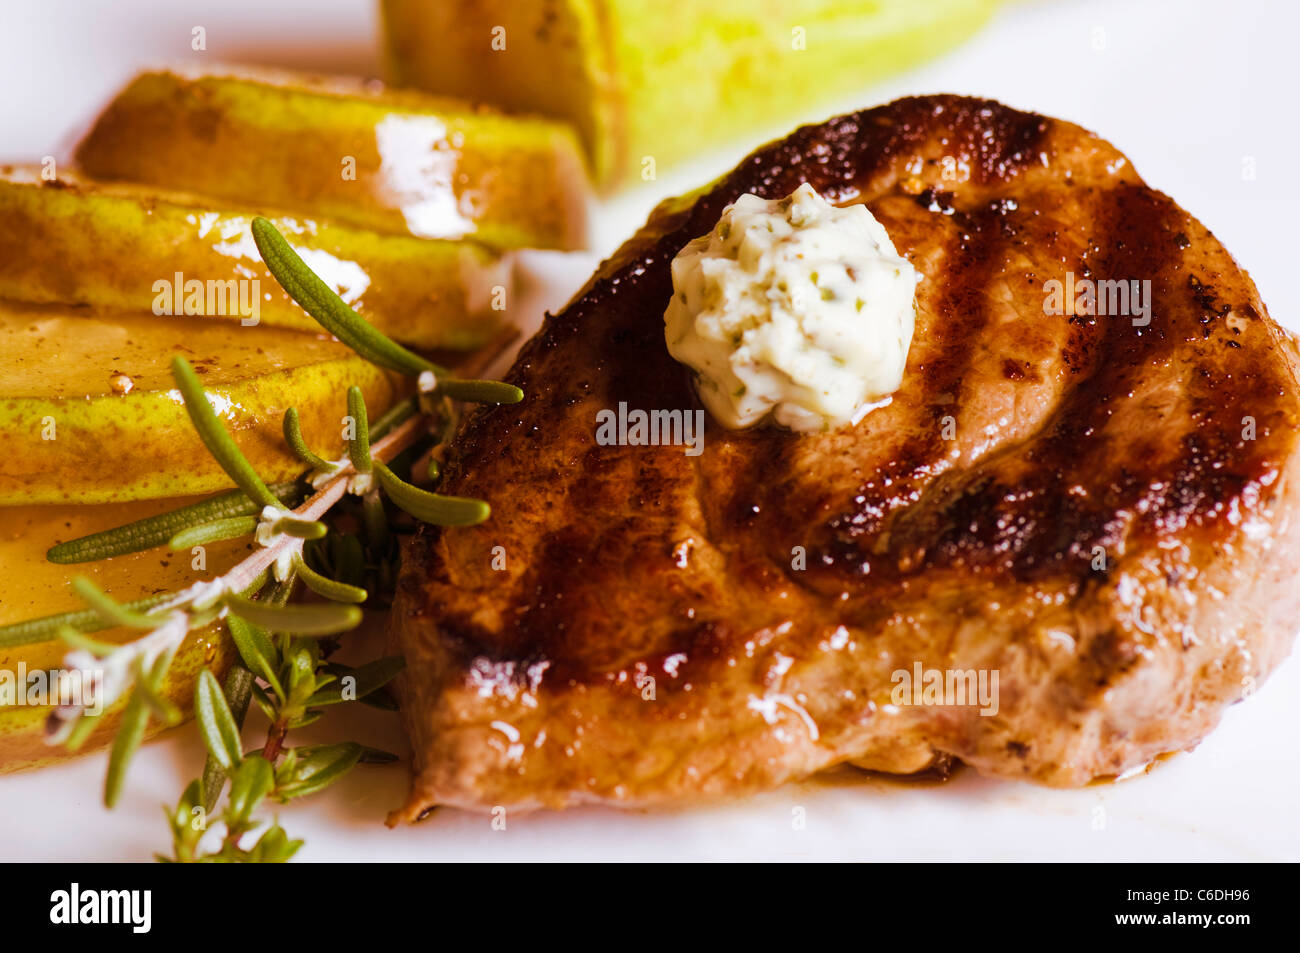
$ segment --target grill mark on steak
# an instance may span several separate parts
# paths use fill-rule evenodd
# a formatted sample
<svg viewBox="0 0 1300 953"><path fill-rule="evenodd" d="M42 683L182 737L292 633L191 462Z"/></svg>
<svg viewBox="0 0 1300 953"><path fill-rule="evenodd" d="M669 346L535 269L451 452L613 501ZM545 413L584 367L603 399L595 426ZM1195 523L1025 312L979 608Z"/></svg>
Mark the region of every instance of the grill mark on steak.
<svg viewBox="0 0 1300 953"><path fill-rule="evenodd" d="M904 773L953 756L989 773L1073 786L1196 743L1240 695L1243 679L1261 680L1287 651L1300 604L1286 568L1300 553L1299 485L1287 478L1299 450L1295 343L1273 323L1248 278L1201 225L1142 181L1114 148L1077 127L979 100L940 96L911 99L806 128L756 153L702 193L667 203L523 349L508 378L527 393L520 406L470 410L449 453L442 490L488 498L494 518L480 527L440 531L423 526L406 544L391 642L409 661L397 685L418 771L404 819L437 802L481 809L593 802L645 806L761 789L843 762ZM596 447L598 409L696 408L688 377L662 343L670 258L744 190L778 198L805 180L840 202L866 201L921 272L917 331L901 391L854 428L817 435L707 428L703 457L687 458L680 447ZM891 671L912 666L1000 671L1001 709L992 719L961 707L892 706ZM1044 282L1072 270L1078 278L1152 280L1152 323L1135 328L1128 316L1046 316ZM958 422L954 441L938 439L945 410ZM808 570L791 569L792 546L807 546ZM495 546L506 550L507 570L489 569ZM1257 420L1255 440L1242 439L1242 416ZM1094 545L1106 548L1106 568L1092 569Z"/></svg>
<svg viewBox="0 0 1300 953"><path fill-rule="evenodd" d="M1098 480L1098 473L1079 473L1079 448L1086 440L1103 439L1112 402L1129 389L1129 378L1143 364L1163 361L1173 343L1155 319L1148 328L1134 328L1128 316L1076 316L1072 322L1066 362L1070 370L1063 396L1052 416L1028 442L1033 469L1018 468L1000 481L979 465L967 473L968 485L934 513L934 522L922 529L936 541L914 573L949 566L1003 570L1023 581L1033 581L1050 572L1072 575L1083 581L1092 574L1093 546L1114 550L1126 521L1113 515L1131 508L1148 478L1132 469L1134 455L1123 453L1128 464L1102 500L1069 493L1069 487ZM1122 278L1163 275L1172 255L1148 240L1141 243L1120 238L1103 246L1090 236L1086 255L1073 267L1080 278ZM1100 236L1122 235L1131 230L1152 237L1169 227L1171 217L1164 205L1142 200L1152 194L1145 190L1137 203L1130 201L1132 190L1124 185L1096 197L1092 215L1104 222ZM1094 268L1089 251L1100 259Z"/></svg>
<svg viewBox="0 0 1300 953"><path fill-rule="evenodd" d="M952 411L976 354L969 348L951 347L942 349L936 358L909 368L909 384L915 383L925 395L927 421L872 478L859 485L852 511L836 513L826 523L827 538L813 543L807 584L825 591L841 589L845 577L870 577L875 561L875 578L862 580L869 588L892 576L900 563L910 565L917 554L891 544L883 553L870 543L901 509L922 499L946 475L944 418ZM1002 226L1006 209L984 208L968 212L953 212L955 255L947 273L933 279L938 285L932 310L937 319L928 331L936 340L958 342L972 339L986 328L991 316L985 291L992 279L1001 273L1010 237ZM741 488L740 497L748 496L751 488ZM761 430L752 439L763 440Z"/></svg>

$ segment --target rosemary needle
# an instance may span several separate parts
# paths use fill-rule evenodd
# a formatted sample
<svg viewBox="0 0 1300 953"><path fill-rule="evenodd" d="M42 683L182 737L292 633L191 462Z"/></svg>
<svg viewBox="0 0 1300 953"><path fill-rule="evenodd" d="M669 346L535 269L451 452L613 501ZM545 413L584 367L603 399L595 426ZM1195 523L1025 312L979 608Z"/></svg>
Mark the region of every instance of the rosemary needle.
<svg viewBox="0 0 1300 953"><path fill-rule="evenodd" d="M256 515L261 509L241 490L233 490L212 498L114 528L57 544L46 553L47 560L54 563L69 564L94 561L146 550L166 543L182 530L201 524L234 517ZM273 484L270 489L283 504L292 505L300 495L294 483Z"/></svg>
<svg viewBox="0 0 1300 953"><path fill-rule="evenodd" d="M519 403L523 398L524 392L516 386L503 382L491 380L477 380L447 379L439 381L438 390L447 396L460 401L490 404L510 404Z"/></svg>
<svg viewBox="0 0 1300 953"><path fill-rule="evenodd" d="M282 533L290 537L307 540L313 540L323 538L328 532L328 527L320 521L306 520L291 516L285 516L275 521L272 526L272 533Z"/></svg>
<svg viewBox="0 0 1300 953"><path fill-rule="evenodd" d="M362 619L361 610L353 605L342 605L334 603L311 603L274 606L248 600L228 593L223 599L230 611L252 623L271 631L308 636L320 636L336 634L354 628Z"/></svg>
<svg viewBox="0 0 1300 953"><path fill-rule="evenodd" d="M421 521L444 526L469 526L483 522L490 514L489 505L483 500L434 494L402 481L383 463L374 461L375 472L388 496L399 508Z"/></svg>
<svg viewBox="0 0 1300 953"><path fill-rule="evenodd" d="M76 721L65 742L67 749L72 752L79 751L96 726L101 715L82 714Z"/></svg>
<svg viewBox="0 0 1300 953"><path fill-rule="evenodd" d="M103 799L106 806L110 808L115 806L122 790L127 765L143 740L149 717L150 710L144 700L142 693L138 689L132 693L121 717L120 724L112 744L108 768L106 773Z"/></svg>
<svg viewBox="0 0 1300 953"><path fill-rule="evenodd" d="M161 624L162 620L133 610L116 602L86 577L78 576L72 580L72 589L109 625L149 630Z"/></svg>
<svg viewBox="0 0 1300 953"><path fill-rule="evenodd" d="M299 576L307 587L313 592L332 601L357 604L365 602L368 597L367 591L363 588L330 579L314 570L300 556L294 561Z"/></svg>
<svg viewBox="0 0 1300 953"><path fill-rule="evenodd" d="M68 625L82 632L94 632L113 627L110 623L106 623L94 608L72 611L0 626L0 648L7 648L44 642L56 636L62 626ZM125 608L138 611L146 610L174 597L175 593L164 593L123 604Z"/></svg>
<svg viewBox="0 0 1300 953"><path fill-rule="evenodd" d="M258 217L251 222L254 240L270 273L287 293L328 331L364 358L385 368L414 376L427 370L439 375L446 373L445 369L408 350L385 336L362 318L307 266L275 227L266 218Z"/></svg>
<svg viewBox="0 0 1300 953"><path fill-rule="evenodd" d="M169 545L172 550L182 550L249 535L256 531L259 521L256 516L239 516L205 523L183 529L170 539Z"/></svg>
<svg viewBox="0 0 1300 953"><path fill-rule="evenodd" d="M366 321L308 267L275 227L266 218L258 217L251 222L254 240L271 274L286 292L328 331L364 358L382 367L412 376L431 371L438 380L437 389L446 395L464 401L501 404L518 403L523 397L523 391L511 385L493 381L469 381L452 378L449 371L396 343Z"/></svg>
<svg viewBox="0 0 1300 953"><path fill-rule="evenodd" d="M317 471L328 471L332 468L332 464L315 454L307 445L301 431L299 414L296 407L290 407L285 413L282 424L283 437L297 457Z"/></svg>
<svg viewBox="0 0 1300 953"><path fill-rule="evenodd" d="M368 417L363 392L356 385L349 387L347 394L348 415L352 418L353 436L348 442L348 454L357 473L371 473L372 463L370 450Z"/></svg>
<svg viewBox="0 0 1300 953"><path fill-rule="evenodd" d="M252 695L254 686L254 674L242 665L232 664L225 680L224 694L237 725L242 727ZM209 754L205 762L204 770L196 794L201 795L202 808L210 815L214 810L227 777L225 769ZM193 815L187 811L184 816L184 822L188 827ZM230 622L242 621L232 616Z"/></svg>
<svg viewBox="0 0 1300 953"><path fill-rule="evenodd" d="M96 657L104 657L121 646L92 638L69 625L63 625L57 632L58 637L73 648L89 652Z"/></svg>
<svg viewBox="0 0 1300 953"><path fill-rule="evenodd" d="M263 506L278 506L279 502L237 447L214 413L198 376L185 358L178 355L172 361L172 372L184 400L187 411L204 444L212 455L236 484L255 502Z"/></svg>

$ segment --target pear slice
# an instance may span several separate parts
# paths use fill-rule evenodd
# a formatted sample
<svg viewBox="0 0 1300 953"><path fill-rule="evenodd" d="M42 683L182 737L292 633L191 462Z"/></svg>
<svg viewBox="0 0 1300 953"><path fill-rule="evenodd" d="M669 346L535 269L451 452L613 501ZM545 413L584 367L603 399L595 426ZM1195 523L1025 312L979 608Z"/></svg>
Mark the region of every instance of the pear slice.
<svg viewBox="0 0 1300 953"><path fill-rule="evenodd" d="M76 573L87 576L121 603L159 592L175 591L223 573L256 547L250 540L233 540L209 545L200 552L175 552L162 548L74 566L47 563L45 553L52 545L149 517L194 502L197 497L94 506L24 506L0 508L0 566L22 570L0 574L0 625L86 608L68 583ZM0 773L46 764L70 756L65 748L45 745L45 723L51 709L47 704L27 704L51 699L17 695L18 675L58 669L69 648L60 640L0 649L0 678L11 677L12 698L5 697L6 687L0 685ZM220 622L191 632L172 663L161 694L187 713L191 706L194 678L202 666L221 674L235 654ZM116 730L126 698L108 708L82 750L87 751L107 743ZM122 642L141 635L138 631L116 628L95 633L95 638L110 642ZM153 720L151 734L161 730L161 723Z"/></svg>
<svg viewBox="0 0 1300 953"><path fill-rule="evenodd" d="M196 192L244 205L330 218L364 228L425 238L475 238L496 248L531 247L571 250L585 245L587 186L581 151L569 126L550 120L509 116L468 103L339 79L264 73L191 76L162 71L139 74L108 106L77 150L77 160L88 174Z"/></svg>
<svg viewBox="0 0 1300 953"><path fill-rule="evenodd" d="M257 323L317 332L320 328L280 288L264 266L250 233L253 211L224 206L187 193L172 193L148 186L97 183L66 172L48 181L37 167L0 166L0 297L47 303L87 304L100 308L225 317L249 326ZM424 240L377 233L307 217L279 216L271 219L304 259L341 296L383 332L405 343L430 349L476 349L499 334L506 290L511 282L512 261L473 241Z"/></svg>
<svg viewBox="0 0 1300 953"><path fill-rule="evenodd" d="M233 486L193 429L169 371L173 355L185 355L195 367L217 413L255 469L268 481L285 481L306 469L286 448L281 431L283 412L291 405L299 408L305 438L322 456L340 456L348 385L361 386L372 416L391 406L405 382L365 361L330 337L267 327L240 327L206 319L129 314L97 315L63 307L0 300L0 503L101 503L212 492Z"/></svg>
<svg viewBox="0 0 1300 953"><path fill-rule="evenodd" d="M707 0L685 0L671 7L645 0L478 0L455 2L382 0L388 74L393 82L447 95L474 96L504 107L568 119L579 130L602 188L651 176L655 169L709 147L749 136L752 144L786 131L792 121L821 119L831 102L955 45L984 24L1000 0Z"/></svg>

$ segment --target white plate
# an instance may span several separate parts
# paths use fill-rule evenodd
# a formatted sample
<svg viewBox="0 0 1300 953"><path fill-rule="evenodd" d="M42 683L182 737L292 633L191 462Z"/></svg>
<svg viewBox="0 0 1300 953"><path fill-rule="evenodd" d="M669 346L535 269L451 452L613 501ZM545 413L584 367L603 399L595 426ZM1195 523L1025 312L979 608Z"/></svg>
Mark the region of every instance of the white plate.
<svg viewBox="0 0 1300 953"><path fill-rule="evenodd" d="M737 804L689 811L627 814L591 809L507 819L506 831L493 831L486 818L451 811L438 813L418 827L387 831L381 819L404 795L405 767L361 768L326 794L282 810L290 835L306 838L305 860L700 859L1081 859L1085 860L1300 859L1295 790L1300 786L1300 663L1291 658L1251 701L1235 707L1203 746L1126 782L1063 792L983 779L965 770L944 786L917 786L844 775L787 788ZM1295 328L1300 319L1294 234L1300 210L1292 172L1300 147L1293 102L1300 89L1299 6L1286 0L1165 0L1158 2L1058 0L1011 7L974 41L945 58L841 103L845 111L907 94L944 91L985 95L1097 129L1130 156L1140 174L1206 223L1250 272L1276 320ZM136 68L161 62L254 62L337 71L374 72L376 28L371 0L237 0L101 2L8 3L0 49L0 160L64 156L80 129ZM150 745L137 758L120 808L110 814L98 805L105 758L101 753L43 771L0 778L0 860L145 859L168 844L159 804L173 801L202 764L202 751L189 727ZM657 199L692 188L732 166L760 137L670 172L597 210L595 248L604 254L634 230ZM561 302L588 272L592 259L576 259L550 268L533 301ZM380 747L405 750L395 718L366 710L350 730ZM190 51L192 30L206 30L207 51Z"/></svg>

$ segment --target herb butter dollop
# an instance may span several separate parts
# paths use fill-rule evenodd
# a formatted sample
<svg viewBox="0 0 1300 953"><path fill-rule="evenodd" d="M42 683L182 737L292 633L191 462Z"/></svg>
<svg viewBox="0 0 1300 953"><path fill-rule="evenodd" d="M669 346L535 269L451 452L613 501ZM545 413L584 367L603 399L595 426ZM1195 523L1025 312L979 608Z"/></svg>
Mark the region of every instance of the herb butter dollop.
<svg viewBox="0 0 1300 953"><path fill-rule="evenodd" d="M900 386L914 327L915 268L897 252L886 231L863 204L836 208L805 183L784 199L769 201L748 193L726 208L712 232L690 242L672 261L673 297L665 313L665 336L670 355L694 371L698 395L714 418L729 429L752 426L770 415L775 422L796 431L822 431L855 422Z"/></svg>

